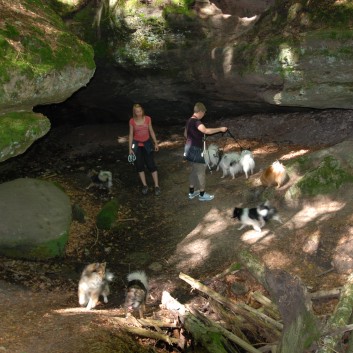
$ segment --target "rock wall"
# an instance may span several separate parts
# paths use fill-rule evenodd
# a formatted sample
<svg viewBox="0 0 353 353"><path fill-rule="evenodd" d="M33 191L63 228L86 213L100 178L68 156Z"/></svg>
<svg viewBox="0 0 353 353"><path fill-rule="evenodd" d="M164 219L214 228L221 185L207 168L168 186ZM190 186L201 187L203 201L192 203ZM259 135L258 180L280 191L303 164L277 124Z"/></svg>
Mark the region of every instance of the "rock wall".
<svg viewBox="0 0 353 353"><path fill-rule="evenodd" d="M331 108L353 109L353 61L352 48L353 32L349 30L353 17L352 9L344 4L330 1L324 3L312 1L304 5L295 1L261 1L197 0L190 9L174 8L145 4L131 12L111 8L110 18L114 18L117 34L115 38L102 28L98 42L91 38L93 44L97 49L97 74L87 88L78 93L70 104L81 110L86 120L112 121L129 119L132 104L136 102L142 103L154 120L163 123L172 123L185 120L197 100L205 101L209 113L216 118L222 116L235 116L239 114L263 111L281 111L291 107L295 109L306 108L324 109ZM108 47L101 58L98 51L104 46Z"/></svg>

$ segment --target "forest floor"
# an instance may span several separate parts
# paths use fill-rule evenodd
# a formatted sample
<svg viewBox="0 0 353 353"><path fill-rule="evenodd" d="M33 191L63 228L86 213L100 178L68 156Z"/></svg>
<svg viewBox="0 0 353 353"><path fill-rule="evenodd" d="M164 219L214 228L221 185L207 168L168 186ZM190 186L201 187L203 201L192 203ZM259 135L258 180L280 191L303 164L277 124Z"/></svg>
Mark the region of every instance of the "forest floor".
<svg viewBox="0 0 353 353"><path fill-rule="evenodd" d="M254 174L247 180L243 174L234 179L221 177L221 172L207 171L207 191L216 195L211 203L188 199L188 164L182 158L184 140L182 127L165 128L155 127L161 150L156 155L162 193L158 198L151 190L145 197L142 193L134 166L128 163L127 126L113 124L109 125L65 126L54 129L44 138L31 147L25 154L3 163L0 167L1 182L21 177L34 177L58 182L70 197L72 204L80 205L86 213L85 223L73 221L65 258L39 262L0 258L0 351L15 353L40 353L147 352L150 344L162 351L167 348L148 339L133 339L121 331L113 318L125 316L122 309L127 273L143 269L148 273L150 288L146 316L158 312L162 291L167 290L181 302L186 303L196 299L199 294L178 278L181 271L205 283L237 261L237 250L247 248L255 254L270 268L279 268L299 277L310 291L326 290L342 286L348 276L336 272L332 265L332 259L338 246L349 232L352 210L352 192L349 187L332 195L303 200L296 207L282 201L287 185L275 190L276 196L273 201L284 223L269 222L260 233L248 228L238 230L239 225L231 216L233 207L255 207L257 202L260 172L278 158L284 165L290 159L323 148L331 143L326 140L321 143L268 142L257 139L234 139L228 136L213 136L210 141L215 142L225 151L239 151L239 144L252 150L256 164ZM79 307L77 300L77 285L83 267L89 262L106 261L115 278L108 304L100 303L96 309L89 311ZM119 212L115 226L109 231L98 230L95 225L95 218L104 203L114 197L119 201ZM97 188L85 189L90 182L86 173L92 168L112 171L114 183L112 193ZM256 285L248 275L240 272L223 278L219 286L223 292L236 297L230 287L239 280L250 292ZM336 302L330 300L315 308L318 314L328 314ZM327 217L340 209L340 205L344 205L344 217Z"/></svg>

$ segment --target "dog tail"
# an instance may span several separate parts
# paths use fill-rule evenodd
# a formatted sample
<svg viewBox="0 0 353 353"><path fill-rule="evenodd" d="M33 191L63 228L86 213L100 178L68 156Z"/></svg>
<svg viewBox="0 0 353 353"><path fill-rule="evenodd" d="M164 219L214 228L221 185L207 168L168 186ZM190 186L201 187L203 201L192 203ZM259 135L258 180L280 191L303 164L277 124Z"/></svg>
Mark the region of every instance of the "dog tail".
<svg viewBox="0 0 353 353"><path fill-rule="evenodd" d="M114 279L114 274L109 271L106 271L105 275L105 279L110 282L112 282Z"/></svg>
<svg viewBox="0 0 353 353"><path fill-rule="evenodd" d="M131 273L130 273L127 277L128 282L135 281L139 281L143 284L147 291L148 289L148 281L146 273L143 271L136 271Z"/></svg>

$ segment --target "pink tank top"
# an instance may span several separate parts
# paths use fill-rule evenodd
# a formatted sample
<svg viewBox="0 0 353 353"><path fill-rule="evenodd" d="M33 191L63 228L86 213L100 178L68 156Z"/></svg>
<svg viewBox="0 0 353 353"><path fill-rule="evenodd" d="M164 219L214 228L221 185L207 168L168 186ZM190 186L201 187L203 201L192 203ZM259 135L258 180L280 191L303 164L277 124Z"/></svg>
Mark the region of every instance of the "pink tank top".
<svg viewBox="0 0 353 353"><path fill-rule="evenodd" d="M143 124L139 125L136 124L133 118L130 119L129 124L133 126L133 138L134 140L139 142L138 145L140 146L144 146L143 142L147 141L150 137L149 132L149 124L151 123L151 119L149 116L145 116L145 119Z"/></svg>

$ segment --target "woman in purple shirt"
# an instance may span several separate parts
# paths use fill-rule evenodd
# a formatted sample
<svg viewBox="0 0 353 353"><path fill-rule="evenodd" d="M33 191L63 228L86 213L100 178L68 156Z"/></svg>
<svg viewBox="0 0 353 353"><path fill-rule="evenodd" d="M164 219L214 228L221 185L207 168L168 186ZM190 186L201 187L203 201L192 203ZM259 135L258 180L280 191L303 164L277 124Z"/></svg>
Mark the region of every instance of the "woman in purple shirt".
<svg viewBox="0 0 353 353"><path fill-rule="evenodd" d="M184 156L189 162L191 165L191 172L189 178L189 199L192 199L198 195L200 201L211 201L215 196L205 192L205 184L206 164L203 155L203 139L204 135L209 135L221 132L226 132L228 127L210 128L206 128L204 124L201 121L207 111L203 103L197 102L194 107L194 113L192 116L187 122L184 134L186 141Z"/></svg>

